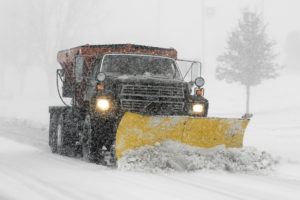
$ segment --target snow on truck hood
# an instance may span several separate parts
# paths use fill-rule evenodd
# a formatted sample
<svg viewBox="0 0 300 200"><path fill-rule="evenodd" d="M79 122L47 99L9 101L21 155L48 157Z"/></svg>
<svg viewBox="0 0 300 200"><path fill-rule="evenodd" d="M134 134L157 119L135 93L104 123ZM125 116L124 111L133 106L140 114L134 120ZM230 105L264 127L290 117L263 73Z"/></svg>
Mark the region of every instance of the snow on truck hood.
<svg viewBox="0 0 300 200"><path fill-rule="evenodd" d="M110 76L117 80L121 81L122 82L126 82L128 80L133 81L137 81L137 82L141 81L152 82L150 81L157 82L174 83L184 84L184 82L183 80L175 79L171 79L163 76L159 76L141 75L122 75L118 76Z"/></svg>
<svg viewBox="0 0 300 200"><path fill-rule="evenodd" d="M253 147L235 148L226 149L223 145L208 149L194 147L170 140L166 140L158 144L157 142L155 146L144 146L133 150L129 150L123 153L123 157L118 160L118 168L122 170L150 172L161 172L184 171L211 170L223 170L233 172L252 172L272 168L272 166L278 162L270 154L263 151L261 152L257 150Z"/></svg>

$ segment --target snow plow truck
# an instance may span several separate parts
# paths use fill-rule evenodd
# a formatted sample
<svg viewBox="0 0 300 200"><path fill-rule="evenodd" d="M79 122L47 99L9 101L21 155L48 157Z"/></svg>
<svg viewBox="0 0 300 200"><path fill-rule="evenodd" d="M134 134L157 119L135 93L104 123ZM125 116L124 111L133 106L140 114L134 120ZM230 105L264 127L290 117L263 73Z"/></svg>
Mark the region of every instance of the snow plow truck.
<svg viewBox="0 0 300 200"><path fill-rule="evenodd" d="M173 48L165 48L128 44L117 44L115 45L85 45L58 52L57 59L62 68L57 70L56 82L59 96L65 106L49 106L50 119L49 136L49 144L52 152L70 156L79 156L89 161L107 165L115 165L117 160L124 152L146 145L153 145L164 140L169 139L193 146L205 148L209 148L219 145L224 145L228 148L233 147L237 148L242 147L244 132L250 119L238 118L219 118L207 117L209 104L204 95L204 79L201 75L201 63L196 61L177 59L177 51Z"/></svg>

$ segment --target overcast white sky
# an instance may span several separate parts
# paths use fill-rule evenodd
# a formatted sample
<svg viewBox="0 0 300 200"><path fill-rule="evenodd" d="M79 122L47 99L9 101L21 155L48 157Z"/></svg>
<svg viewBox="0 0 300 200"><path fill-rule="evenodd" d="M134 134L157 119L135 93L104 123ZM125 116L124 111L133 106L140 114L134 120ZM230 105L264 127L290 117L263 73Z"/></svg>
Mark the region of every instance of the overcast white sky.
<svg viewBox="0 0 300 200"><path fill-rule="evenodd" d="M288 33L296 30L300 30L300 11L299 13L300 3L298 0L190 0L181 1L177 0L156 0L152 1L140 0L114 0L108 1L102 0L95 3L90 12L85 11L82 18L86 21L80 21L73 31L78 33L76 38L64 44L64 48L89 43L101 44L104 43L121 43L125 42L154 45L170 47L171 46L177 48L179 52L183 57L196 58L200 59L202 55L201 49L203 36L204 32L205 46L207 53L210 53L210 48L222 47L225 43L226 36L235 26L242 10L246 8L262 12L265 19L269 26L268 30L271 37L275 39L281 47L283 46ZM29 15L36 15L35 18L40 18L39 13L30 12L30 9L23 9L30 4L38 4L39 0L1 0L1 29L9 29L17 23L19 18L25 18ZM55 1L58 5L65 1ZM91 1L81 1L83 5ZM49 19L49 23L53 20L61 20L57 18L55 19ZM73 12L68 9L61 12ZM8 35L4 36L9 40Z"/></svg>
<svg viewBox="0 0 300 200"><path fill-rule="evenodd" d="M7 61L4 67L10 63L18 72L20 68L13 61L18 60L23 65L33 65L40 66L44 64L59 67L56 62L56 54L58 50L86 44L130 43L177 48L180 58L203 60L205 64L204 71L207 77L213 77L216 65L216 57L224 51L228 34L234 29L243 9L248 9L260 12L268 25L269 37L277 42L276 50L280 56L279 60L283 65L285 61L285 45L288 34L300 30L300 1L296 0L167 0L101 0L72 1L71 5L69 0L0 0L0 58ZM36 58L44 54L43 60L32 59L32 55ZM69 18L66 18L67 13Z"/></svg>

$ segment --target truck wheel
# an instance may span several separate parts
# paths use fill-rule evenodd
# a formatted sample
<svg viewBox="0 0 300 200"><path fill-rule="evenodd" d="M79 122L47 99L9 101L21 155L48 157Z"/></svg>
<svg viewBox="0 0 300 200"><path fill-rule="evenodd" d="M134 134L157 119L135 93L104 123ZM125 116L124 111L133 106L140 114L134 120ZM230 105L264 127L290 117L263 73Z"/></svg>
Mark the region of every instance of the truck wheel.
<svg viewBox="0 0 300 200"><path fill-rule="evenodd" d="M82 156L84 160L91 162L96 162L98 158L98 154L96 142L93 137L95 132L96 128L93 122L93 120L89 114L87 114L84 121L81 135L82 147Z"/></svg>
<svg viewBox="0 0 300 200"><path fill-rule="evenodd" d="M65 144L64 146L64 141L65 131L63 114L60 114L59 117L57 125L56 134L56 142L57 152L58 154L62 154L66 153L64 151Z"/></svg>
<svg viewBox="0 0 300 200"><path fill-rule="evenodd" d="M58 115L56 113L52 113L50 116L49 131L49 145L52 153L56 153L57 151L56 135L57 125L58 120L57 117Z"/></svg>

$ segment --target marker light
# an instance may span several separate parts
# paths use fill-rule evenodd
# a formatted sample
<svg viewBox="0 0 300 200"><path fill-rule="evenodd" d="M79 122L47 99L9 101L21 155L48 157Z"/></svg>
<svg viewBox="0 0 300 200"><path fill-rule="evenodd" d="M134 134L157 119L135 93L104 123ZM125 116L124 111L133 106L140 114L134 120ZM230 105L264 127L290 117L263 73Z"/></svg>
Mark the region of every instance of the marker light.
<svg viewBox="0 0 300 200"><path fill-rule="evenodd" d="M104 89L104 85L97 85L97 89L99 90L103 90Z"/></svg>
<svg viewBox="0 0 300 200"><path fill-rule="evenodd" d="M197 95L199 95L203 96L204 94L204 90L202 89L197 89L196 92Z"/></svg>

